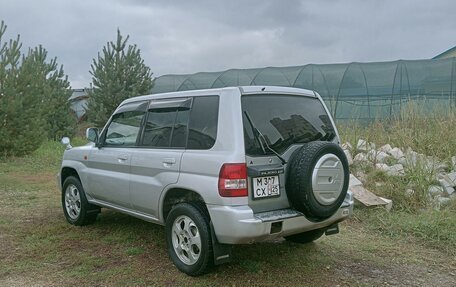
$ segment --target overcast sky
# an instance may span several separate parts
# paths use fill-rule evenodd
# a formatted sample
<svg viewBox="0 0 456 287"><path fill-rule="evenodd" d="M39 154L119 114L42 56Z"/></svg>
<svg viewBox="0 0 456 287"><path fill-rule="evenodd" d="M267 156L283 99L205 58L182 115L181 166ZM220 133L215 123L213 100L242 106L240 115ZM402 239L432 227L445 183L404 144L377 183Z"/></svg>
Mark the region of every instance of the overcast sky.
<svg viewBox="0 0 456 287"><path fill-rule="evenodd" d="M0 0L0 17L8 26L6 39L20 34L24 47L32 47L41 44L47 49L50 57L56 57L67 73L73 88L87 87L91 81L89 71L92 60L107 42L115 39L118 26L124 35L130 34L130 44L137 44L147 65L151 67L155 77L162 75L225 70L231 68L252 68L256 67L302 65L312 63L335 63L357 61L363 62L430 58L456 45L456 0L368 1L364 0L352 1L331 0L327 1L270 1L264 0L188 1L100 0L94 1L42 0L38 1Z"/></svg>

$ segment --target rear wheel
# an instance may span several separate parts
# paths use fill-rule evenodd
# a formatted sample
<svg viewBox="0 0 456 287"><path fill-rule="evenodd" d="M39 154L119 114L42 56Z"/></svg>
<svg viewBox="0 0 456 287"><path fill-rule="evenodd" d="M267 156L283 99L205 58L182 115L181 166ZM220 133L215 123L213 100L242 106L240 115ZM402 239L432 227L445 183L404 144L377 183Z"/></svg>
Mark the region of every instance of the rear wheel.
<svg viewBox="0 0 456 287"><path fill-rule="evenodd" d="M168 253L175 266L181 271L189 275L194 276L200 275L206 272L213 264L212 245L209 222L209 218L205 209L196 203L182 203L174 206L170 212L166 220L166 237L168 248Z"/></svg>
<svg viewBox="0 0 456 287"><path fill-rule="evenodd" d="M68 222L71 224L79 226L87 225L95 222L97 216L100 211L100 207L88 203L84 190L81 183L77 177L70 176L65 179L63 186L62 199L61 197L64 214Z"/></svg>
<svg viewBox="0 0 456 287"><path fill-rule="evenodd" d="M318 239L323 235L325 231L322 229L315 229L317 230L313 230L297 234L284 237L286 240L291 242L304 244L312 242Z"/></svg>

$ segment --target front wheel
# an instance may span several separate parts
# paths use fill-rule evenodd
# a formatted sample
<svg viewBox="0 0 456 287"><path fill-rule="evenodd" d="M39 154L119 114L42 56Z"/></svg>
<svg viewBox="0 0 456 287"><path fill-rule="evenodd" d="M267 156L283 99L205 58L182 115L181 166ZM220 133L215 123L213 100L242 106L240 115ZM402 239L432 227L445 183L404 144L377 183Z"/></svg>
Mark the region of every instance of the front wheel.
<svg viewBox="0 0 456 287"><path fill-rule="evenodd" d="M211 236L208 216L203 207L195 203L181 203L174 206L170 212L166 220L166 238L168 249L168 253L175 266L181 271L192 276L197 276L206 272L213 264Z"/></svg>
<svg viewBox="0 0 456 287"><path fill-rule="evenodd" d="M88 202L83 188L81 183L79 179L73 176L69 176L69 177L65 179L63 186L62 199L61 197L64 214L68 222L71 224L79 226L87 225L95 222L97 215L100 211L99 207L91 204Z"/></svg>
<svg viewBox="0 0 456 287"><path fill-rule="evenodd" d="M296 234L284 237L286 240L291 242L303 244L309 243L314 241L318 239L323 235L325 231L322 229L315 229L317 230L313 230Z"/></svg>

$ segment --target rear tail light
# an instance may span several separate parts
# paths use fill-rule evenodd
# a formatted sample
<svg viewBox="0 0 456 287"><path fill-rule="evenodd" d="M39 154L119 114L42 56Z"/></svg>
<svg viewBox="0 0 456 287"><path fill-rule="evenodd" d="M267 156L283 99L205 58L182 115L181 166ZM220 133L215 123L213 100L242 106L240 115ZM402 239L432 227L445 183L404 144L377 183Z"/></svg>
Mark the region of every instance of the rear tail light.
<svg viewBox="0 0 456 287"><path fill-rule="evenodd" d="M242 197L248 195L247 184L247 168L245 163L226 163L221 167L219 175L219 179L218 183L219 193L222 197Z"/></svg>

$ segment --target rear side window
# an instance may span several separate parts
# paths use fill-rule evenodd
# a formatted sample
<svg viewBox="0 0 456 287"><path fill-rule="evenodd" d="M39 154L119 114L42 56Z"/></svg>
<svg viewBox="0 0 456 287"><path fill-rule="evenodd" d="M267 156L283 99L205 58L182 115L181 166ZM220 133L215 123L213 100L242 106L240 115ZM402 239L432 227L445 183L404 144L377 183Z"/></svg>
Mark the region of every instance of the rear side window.
<svg viewBox="0 0 456 287"><path fill-rule="evenodd" d="M159 109L155 110L150 110L148 113L144 129L141 145L146 146L160 148L165 148L169 147L176 148L185 148L187 135L188 116L189 112L188 110L168 109Z"/></svg>
<svg viewBox="0 0 456 287"><path fill-rule="evenodd" d="M258 141L254 136L252 124L263 134L269 146L281 154L289 147L294 144L305 143L317 140L332 140L335 136L335 132L328 115L322 104L318 99L310 97L289 95L245 95L241 97L243 116L243 123L246 153L249 155L258 155L271 154L267 149L264 153ZM251 118L252 125L248 120L246 114Z"/></svg>
<svg viewBox="0 0 456 287"><path fill-rule="evenodd" d="M218 118L219 100L218 96L206 96L202 97L194 97L190 116L189 129L188 142L187 149L210 149L214 144L216 139L217 131Z"/></svg>

